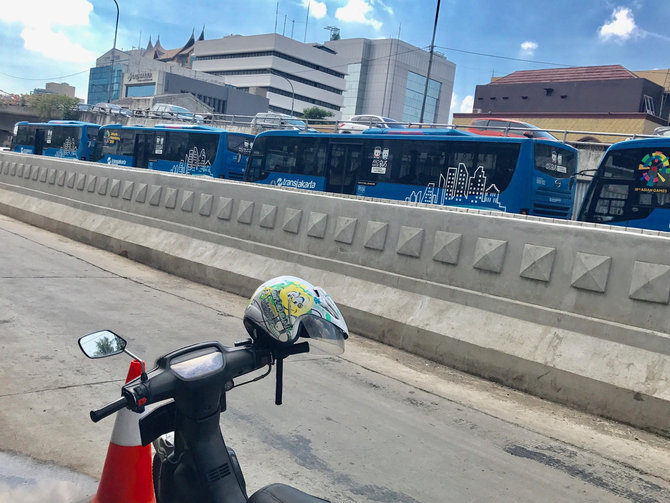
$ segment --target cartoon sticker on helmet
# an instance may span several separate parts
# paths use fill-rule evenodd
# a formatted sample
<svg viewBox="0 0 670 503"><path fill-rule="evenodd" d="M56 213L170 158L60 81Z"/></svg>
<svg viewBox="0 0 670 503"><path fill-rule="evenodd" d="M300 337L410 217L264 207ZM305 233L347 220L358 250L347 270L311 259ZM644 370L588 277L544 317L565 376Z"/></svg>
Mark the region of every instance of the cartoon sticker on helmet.
<svg viewBox="0 0 670 503"><path fill-rule="evenodd" d="M293 281L287 281L270 286L265 287L258 298L264 321L268 329L282 342L287 342L292 335L294 320L298 317L310 312L314 303L314 299L305 286Z"/></svg>

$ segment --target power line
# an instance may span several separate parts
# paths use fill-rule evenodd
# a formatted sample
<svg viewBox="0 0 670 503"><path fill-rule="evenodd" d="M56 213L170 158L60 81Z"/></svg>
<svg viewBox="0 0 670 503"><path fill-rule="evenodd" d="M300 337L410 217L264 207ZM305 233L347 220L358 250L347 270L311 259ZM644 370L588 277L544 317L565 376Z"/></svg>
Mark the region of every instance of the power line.
<svg viewBox="0 0 670 503"><path fill-rule="evenodd" d="M576 65L557 63L541 61L510 57L478 52L459 49L451 48L440 46L434 46L436 47L445 50L469 54L508 60L531 63L538 64L567 67L572 67Z"/></svg>
<svg viewBox="0 0 670 503"><path fill-rule="evenodd" d="M1 75L19 80L32 81L39 81L54 80L61 79L82 74L87 72L91 69L87 69L74 73L60 76L56 77L40 78L30 78L20 77L12 75L2 72L0 74Z"/></svg>

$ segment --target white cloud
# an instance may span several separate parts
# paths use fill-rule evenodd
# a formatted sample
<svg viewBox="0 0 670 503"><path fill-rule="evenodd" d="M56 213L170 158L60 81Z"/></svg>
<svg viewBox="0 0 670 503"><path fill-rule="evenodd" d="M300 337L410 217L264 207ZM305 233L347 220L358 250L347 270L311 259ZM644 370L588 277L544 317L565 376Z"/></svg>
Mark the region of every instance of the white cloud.
<svg viewBox="0 0 670 503"><path fill-rule="evenodd" d="M642 34L635 22L632 11L628 8L618 7L613 12L609 21L599 28L599 35L601 39L606 40L614 39L627 40L634 36Z"/></svg>
<svg viewBox="0 0 670 503"><path fill-rule="evenodd" d="M21 24L23 28L20 34L24 41L24 46L27 50L39 53L52 60L76 62L89 62L95 58L95 54L74 41L74 34L89 28L89 18L94 6L87 0L24 0L9 3L0 10L0 21Z"/></svg>
<svg viewBox="0 0 670 503"><path fill-rule="evenodd" d="M461 102L459 108L459 112L464 113L472 113L473 109L474 101L474 96L470 95L467 95Z"/></svg>
<svg viewBox="0 0 670 503"><path fill-rule="evenodd" d="M375 30L379 30L382 26L381 22L375 19L367 17L373 7L365 0L348 0L347 4L344 7L338 8L335 14L336 18L344 22L353 22L371 25Z"/></svg>
<svg viewBox="0 0 670 503"><path fill-rule="evenodd" d="M320 19L326 16L327 8L325 2L321 2L317 0L302 0L303 5L306 9L309 4L309 13L310 17L313 17L317 19Z"/></svg>
<svg viewBox="0 0 670 503"><path fill-rule="evenodd" d="M521 54L525 56L533 56L538 47L538 43L531 41L526 41L521 44Z"/></svg>

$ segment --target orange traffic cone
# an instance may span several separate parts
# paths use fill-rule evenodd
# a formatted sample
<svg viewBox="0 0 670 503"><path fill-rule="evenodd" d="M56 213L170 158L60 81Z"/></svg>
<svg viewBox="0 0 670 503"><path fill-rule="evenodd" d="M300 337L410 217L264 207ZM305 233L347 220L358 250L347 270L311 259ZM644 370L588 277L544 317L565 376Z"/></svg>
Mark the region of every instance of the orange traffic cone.
<svg viewBox="0 0 670 503"><path fill-rule="evenodd" d="M151 446L141 446L139 427L140 415L127 409L123 409L117 413L116 419L101 478L97 492L90 503L155 503L152 472ZM141 362L133 360L130 366L126 382L136 378L141 375Z"/></svg>

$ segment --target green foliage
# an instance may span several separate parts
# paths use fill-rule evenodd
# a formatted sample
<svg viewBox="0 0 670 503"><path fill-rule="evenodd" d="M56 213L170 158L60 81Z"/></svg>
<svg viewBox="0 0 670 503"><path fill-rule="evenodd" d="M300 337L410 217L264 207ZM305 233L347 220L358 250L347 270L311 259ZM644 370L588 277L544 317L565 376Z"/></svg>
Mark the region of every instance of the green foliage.
<svg viewBox="0 0 670 503"><path fill-rule="evenodd" d="M303 109L303 119L314 119L316 120L334 116L332 112L318 107L316 106Z"/></svg>
<svg viewBox="0 0 670 503"><path fill-rule="evenodd" d="M79 99L53 94L36 94L29 97L29 102L31 106L42 120L59 119L76 119L78 110Z"/></svg>

